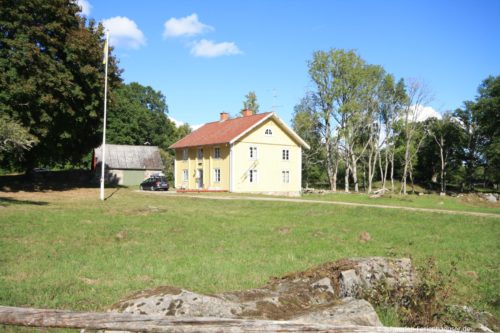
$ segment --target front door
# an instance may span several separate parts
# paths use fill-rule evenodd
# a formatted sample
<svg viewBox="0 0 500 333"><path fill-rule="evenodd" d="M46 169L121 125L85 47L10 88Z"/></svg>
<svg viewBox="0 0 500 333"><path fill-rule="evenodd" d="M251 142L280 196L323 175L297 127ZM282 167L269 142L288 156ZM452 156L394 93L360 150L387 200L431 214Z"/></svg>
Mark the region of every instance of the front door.
<svg viewBox="0 0 500 333"><path fill-rule="evenodd" d="M203 187L203 169L198 169L197 172L197 185L198 189L202 189Z"/></svg>

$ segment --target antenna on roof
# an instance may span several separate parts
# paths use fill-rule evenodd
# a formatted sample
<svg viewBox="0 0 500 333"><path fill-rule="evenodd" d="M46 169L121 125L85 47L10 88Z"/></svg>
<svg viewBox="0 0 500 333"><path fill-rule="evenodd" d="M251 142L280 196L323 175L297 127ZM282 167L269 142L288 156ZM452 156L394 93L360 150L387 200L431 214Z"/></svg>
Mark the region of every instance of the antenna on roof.
<svg viewBox="0 0 500 333"><path fill-rule="evenodd" d="M276 88L274 88L272 89L273 95L273 101L272 108L272 112L275 112L277 107L282 107L282 105L276 105L277 101L277 92Z"/></svg>

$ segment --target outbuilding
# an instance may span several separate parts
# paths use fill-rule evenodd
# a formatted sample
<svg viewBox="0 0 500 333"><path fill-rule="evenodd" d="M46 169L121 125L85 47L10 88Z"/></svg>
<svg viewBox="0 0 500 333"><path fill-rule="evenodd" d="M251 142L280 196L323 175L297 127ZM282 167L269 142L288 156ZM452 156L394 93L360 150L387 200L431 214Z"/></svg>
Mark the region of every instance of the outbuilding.
<svg viewBox="0 0 500 333"><path fill-rule="evenodd" d="M105 181L110 184L124 185L126 186L139 185L141 181L153 174L161 173L164 169L164 165L160 155L160 149L156 146L147 146L125 145L105 144ZM96 176L99 179L101 174L102 152L102 146L94 149L92 166Z"/></svg>

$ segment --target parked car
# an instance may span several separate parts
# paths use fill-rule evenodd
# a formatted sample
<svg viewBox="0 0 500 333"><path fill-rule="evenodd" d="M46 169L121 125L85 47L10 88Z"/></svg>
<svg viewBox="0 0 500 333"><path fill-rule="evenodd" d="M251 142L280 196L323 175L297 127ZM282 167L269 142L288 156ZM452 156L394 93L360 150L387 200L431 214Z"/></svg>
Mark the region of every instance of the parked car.
<svg viewBox="0 0 500 333"><path fill-rule="evenodd" d="M141 190L149 190L153 191L160 190L168 191L169 187L169 185L165 177L166 176L162 176L154 175L141 182L140 187Z"/></svg>

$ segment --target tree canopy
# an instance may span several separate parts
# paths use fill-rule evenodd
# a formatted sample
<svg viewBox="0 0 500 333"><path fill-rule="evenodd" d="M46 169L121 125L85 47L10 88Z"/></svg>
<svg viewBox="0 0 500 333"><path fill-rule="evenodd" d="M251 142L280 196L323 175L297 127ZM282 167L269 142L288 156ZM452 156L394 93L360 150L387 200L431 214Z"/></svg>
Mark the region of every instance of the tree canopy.
<svg viewBox="0 0 500 333"><path fill-rule="evenodd" d="M259 105L257 102L257 97L255 92L254 91L250 91L247 95L245 95L246 100L244 101L243 102L243 108L249 110L250 110L255 114L259 113Z"/></svg>
<svg viewBox="0 0 500 333"><path fill-rule="evenodd" d="M108 113L107 142L117 144L124 144L141 145L148 144L158 146L166 151L172 143L178 140L180 135L185 135L184 131L179 133L173 121L168 118L168 107L165 96L159 91L154 90L151 86L144 86L135 82L131 82L133 83L120 85L114 92L113 101Z"/></svg>
<svg viewBox="0 0 500 333"><path fill-rule="evenodd" d="M94 147L99 144L103 109L104 76L103 53L103 27L85 19L78 15L80 9L73 0L2 0L0 15L0 102L0 113L6 115L26 129L38 142L27 152L19 165L28 169L39 164L77 162ZM111 90L120 80L120 74L114 58L109 56L109 85Z"/></svg>
<svg viewBox="0 0 500 333"><path fill-rule="evenodd" d="M471 188L479 181L485 185L500 184L500 101L500 77L490 77L484 80L478 90L476 101L466 101L463 108L443 114L441 118L422 119L422 113L433 97L423 82L413 79L397 80L380 66L369 64L353 50L333 49L327 51L315 51L309 64L309 73L314 88L297 104L292 122L294 129L311 143L312 150L303 152L303 173L306 184L322 183L327 179L331 190L336 191L338 183L344 185L345 191L359 191L360 183L367 192L372 192L372 183L377 179L381 181L382 188L386 188L386 180L391 179L391 190L395 192L394 179L401 179L401 193L407 194L407 182L411 182L411 191L415 182L420 182L445 192L448 185L453 185L456 189Z"/></svg>

